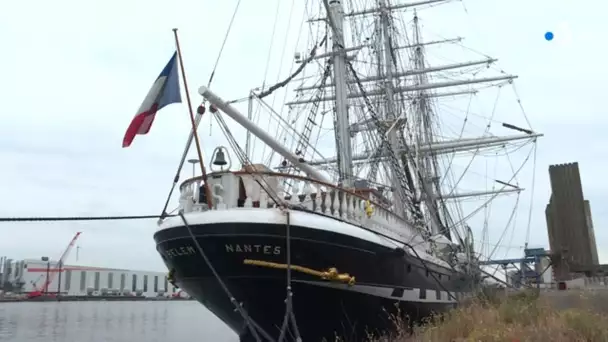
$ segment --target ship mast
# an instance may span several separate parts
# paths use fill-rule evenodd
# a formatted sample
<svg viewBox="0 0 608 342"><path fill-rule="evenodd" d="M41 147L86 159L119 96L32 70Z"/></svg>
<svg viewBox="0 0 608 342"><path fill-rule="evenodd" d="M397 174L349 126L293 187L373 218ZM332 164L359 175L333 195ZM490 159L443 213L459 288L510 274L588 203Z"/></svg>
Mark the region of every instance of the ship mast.
<svg viewBox="0 0 608 342"><path fill-rule="evenodd" d="M449 231L444 231L439 216L437 196L433 188L439 193L440 189L436 172L437 166L437 161L436 156L426 153L424 154L419 152L421 146L428 145L433 143L433 128L432 115L429 111L428 101L425 89L421 89L414 100L416 131L416 153L418 169L421 174L420 185L423 190L421 195L426 207L432 234L436 234L443 233L446 237L450 238ZM420 70L425 68L423 49L420 37L420 31L417 13L415 9L413 21L414 29L414 65L415 69ZM427 80L426 75L421 73L416 76L418 86L423 86L427 84Z"/></svg>
<svg viewBox="0 0 608 342"><path fill-rule="evenodd" d="M379 74L383 76L381 79L383 82L386 98L384 102L384 120L391 123L391 129L387 133L390 146L385 147L393 150L394 155L398 155L399 143L398 135L403 133L396 125L395 127L398 111L394 101L393 54L390 37L390 11L385 0L379 0L378 5L380 12L380 23L381 35L378 35L377 39L381 40L383 46L378 52L382 51L384 59L380 58L378 66ZM398 189L401 191L393 191L393 204L396 212L406 218L408 211L405 207L405 199L402 194L404 189ZM398 171L391 168L390 173L391 183L395 185L400 184ZM403 159L404 166L407 167L407 159ZM375 174L370 176L375 178Z"/></svg>
<svg viewBox="0 0 608 342"><path fill-rule="evenodd" d="M334 102L336 115L334 121L337 154L333 157L309 160L307 164L328 167L332 164L337 164L343 186L351 186L354 180L353 165L362 161L370 167L366 177L373 182L377 177L379 165L383 165L391 183L393 208L398 215L410 219L417 227L420 222L431 234L442 234L451 240L449 228L451 224L445 201L456 198L518 192L524 189L510 185L497 190L442 194L439 173L438 156L443 154L497 147L509 142L524 140L531 141L542 135L503 122L503 127L526 133L508 136L487 136L475 138L436 141L433 134L434 116L430 103L435 98L475 94L479 91L472 88L438 92L433 91L438 89L505 81L510 82L518 76L505 74L491 77L429 82L427 74L479 65L490 65L498 60L491 58L429 67L425 66L424 47L429 45L460 42L462 38L422 42L417 13L414 17L413 41L399 46L393 38L392 15L393 11L425 5L446 3L450 0L423 0L393 5L387 0L377 0L374 8L344 13L340 0L323 0L328 16L324 18L313 18L308 21L326 21L332 29L333 45L331 53L320 55L314 58L332 57L334 80L318 86L303 86L295 89L296 92L335 86L335 95L321 96L311 99L300 99L288 102L288 106L327 101ZM343 26L346 19L354 20L358 17L376 13L374 41L350 47L345 47ZM377 68L375 75L364 77L353 74L347 79L347 71L354 72L346 54L371 46L376 53ZM374 149L353 156L350 141L352 136L365 130L376 136ZM347 101L363 99L367 106L368 116L350 125ZM407 48L413 52L413 69L401 71L398 66L399 51ZM372 108L371 101L382 101L381 108ZM380 86L364 88L363 84L374 82ZM405 78L413 79L416 84L405 84ZM376 116L375 109L381 114Z"/></svg>
<svg viewBox="0 0 608 342"><path fill-rule="evenodd" d="M328 16L329 26L331 27L332 35L333 74L335 86L335 128L336 150L338 159L339 179L339 183L342 187L349 188L353 186L353 168L352 157L351 136L349 126L349 121L346 73L346 61L347 55L345 49L343 23L344 25L344 14L342 4L340 0L323 0Z"/></svg>

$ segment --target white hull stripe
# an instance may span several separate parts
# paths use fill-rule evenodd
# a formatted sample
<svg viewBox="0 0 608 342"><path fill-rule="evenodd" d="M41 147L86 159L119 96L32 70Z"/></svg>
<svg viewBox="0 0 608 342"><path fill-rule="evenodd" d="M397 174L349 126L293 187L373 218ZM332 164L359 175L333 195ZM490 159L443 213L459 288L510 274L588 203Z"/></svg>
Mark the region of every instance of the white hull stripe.
<svg viewBox="0 0 608 342"><path fill-rule="evenodd" d="M449 295L448 292L444 291L426 290L426 295L420 296L421 289L417 288L405 288L402 292L398 289L391 288L356 284L351 286L345 284L322 281L315 281L295 280L294 278L293 282L302 283L317 286L334 288L336 289L350 291L367 294L372 296L395 300L396 301L427 303L443 303L447 304L452 303L456 303L456 300ZM452 296L453 296L459 299L465 296L462 294L452 292Z"/></svg>

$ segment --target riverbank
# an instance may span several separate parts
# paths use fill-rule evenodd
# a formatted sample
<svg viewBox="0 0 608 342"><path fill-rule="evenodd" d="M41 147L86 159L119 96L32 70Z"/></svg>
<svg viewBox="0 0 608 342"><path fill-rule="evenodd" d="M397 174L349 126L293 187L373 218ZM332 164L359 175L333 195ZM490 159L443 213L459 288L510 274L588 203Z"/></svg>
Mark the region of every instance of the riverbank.
<svg viewBox="0 0 608 342"><path fill-rule="evenodd" d="M503 298L477 298L449 312L442 317L434 317L414 328L413 334L408 333L403 322L394 322L399 328L396 335L374 340L378 342L411 342L482 341L486 342L497 341L522 342L526 341L535 342L543 341L560 342L591 341L608 341L608 291L577 291L576 290L547 292L522 292Z"/></svg>
<svg viewBox="0 0 608 342"><path fill-rule="evenodd" d="M181 301L194 300L190 298L155 297L133 296L58 296L41 296L33 298L0 297L0 303L31 302L66 302L89 301Z"/></svg>

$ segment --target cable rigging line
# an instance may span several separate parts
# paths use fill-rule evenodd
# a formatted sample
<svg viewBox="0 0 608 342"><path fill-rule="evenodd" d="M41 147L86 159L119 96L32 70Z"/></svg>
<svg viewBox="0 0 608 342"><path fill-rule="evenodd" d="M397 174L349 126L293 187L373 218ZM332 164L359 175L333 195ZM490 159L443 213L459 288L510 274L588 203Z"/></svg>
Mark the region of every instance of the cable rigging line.
<svg viewBox="0 0 608 342"><path fill-rule="evenodd" d="M534 147L533 157L532 178L530 206L528 216L525 241L525 246L527 247L530 237L530 230L533 210L534 198L535 191L536 175L537 153L537 145L535 140Z"/></svg>
<svg viewBox="0 0 608 342"><path fill-rule="evenodd" d="M154 219L169 217L174 217L178 215L165 215L136 215L114 216L68 216L60 217L62 216L40 217L0 217L0 222L51 222L74 221L99 221L122 220Z"/></svg>
<svg viewBox="0 0 608 342"><path fill-rule="evenodd" d="M220 60L230 32L240 5L241 1L242 0L238 0L234 10L225 35L217 57L209 79L208 82L207 86L209 87L211 84L215 75Z"/></svg>

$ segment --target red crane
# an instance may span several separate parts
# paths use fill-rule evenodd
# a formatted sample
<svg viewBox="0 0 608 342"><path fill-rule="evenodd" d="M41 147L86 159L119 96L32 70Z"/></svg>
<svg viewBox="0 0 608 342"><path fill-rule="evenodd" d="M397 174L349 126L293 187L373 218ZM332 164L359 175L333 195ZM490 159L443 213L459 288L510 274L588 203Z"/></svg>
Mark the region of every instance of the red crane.
<svg viewBox="0 0 608 342"><path fill-rule="evenodd" d="M42 291L38 290L38 286L37 285L40 280L44 277L44 273L43 275L41 275L34 281L32 281L32 286L34 290L33 292L39 292L37 291L41 292Z"/></svg>
<svg viewBox="0 0 608 342"><path fill-rule="evenodd" d="M62 267L65 260L69 254L71 250L75 244L81 233L82 232L77 232L70 242L65 250L61 256L56 266L52 269L47 272L47 277L41 289L43 290L38 290L36 286L34 286L34 291L28 294L28 298L38 297L45 293L48 295L48 290L49 286L55 278L54 276L62 271Z"/></svg>

